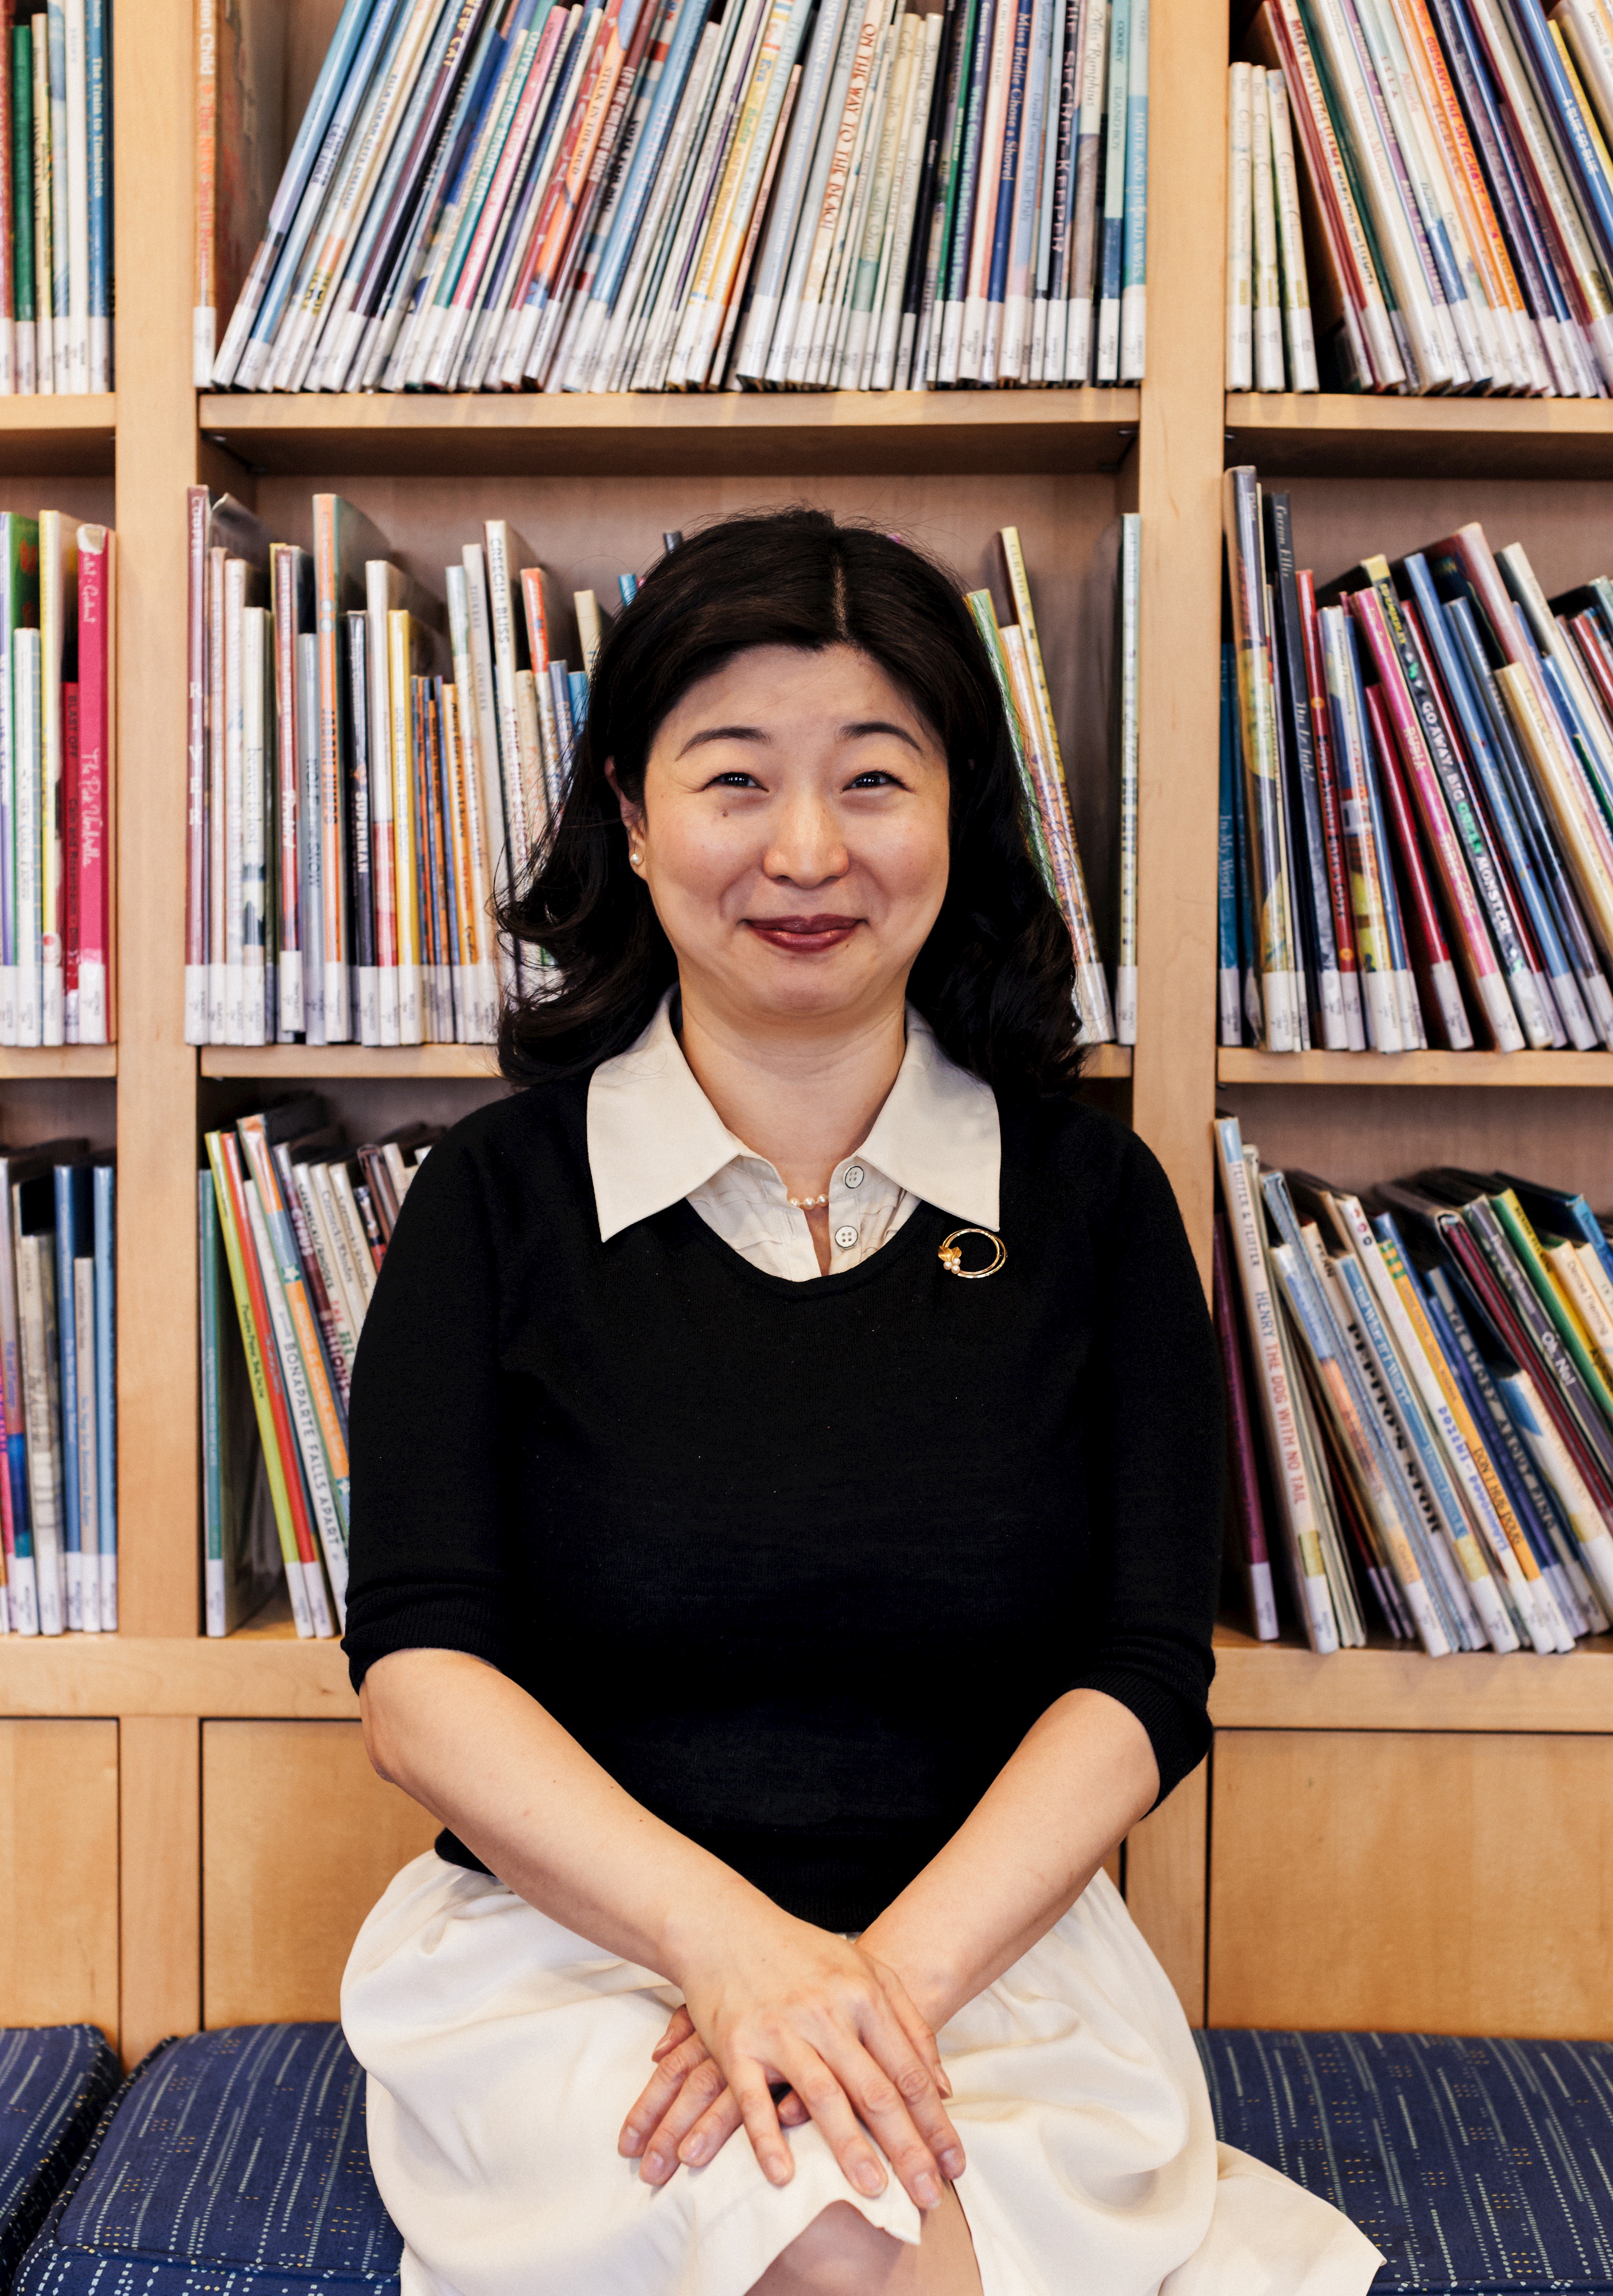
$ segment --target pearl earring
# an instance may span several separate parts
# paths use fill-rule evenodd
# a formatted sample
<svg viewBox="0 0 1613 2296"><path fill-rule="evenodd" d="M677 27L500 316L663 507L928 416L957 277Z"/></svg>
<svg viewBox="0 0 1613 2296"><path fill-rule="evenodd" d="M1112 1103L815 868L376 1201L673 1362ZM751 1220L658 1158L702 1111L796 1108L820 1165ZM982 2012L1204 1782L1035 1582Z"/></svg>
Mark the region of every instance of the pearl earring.
<svg viewBox="0 0 1613 2296"><path fill-rule="evenodd" d="M642 865L642 851L630 849L630 865L637 867Z"/></svg>

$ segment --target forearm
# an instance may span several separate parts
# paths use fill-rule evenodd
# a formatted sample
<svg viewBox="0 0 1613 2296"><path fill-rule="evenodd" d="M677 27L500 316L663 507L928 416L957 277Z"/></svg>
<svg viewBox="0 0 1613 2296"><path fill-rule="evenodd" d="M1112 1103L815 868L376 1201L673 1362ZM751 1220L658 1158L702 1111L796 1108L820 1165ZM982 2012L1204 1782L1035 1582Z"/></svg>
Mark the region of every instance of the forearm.
<svg viewBox="0 0 1613 2296"><path fill-rule="evenodd" d="M370 1667L359 1696L366 1747L374 1767L442 1821L512 1890L562 1925L606 1950L682 1984L686 1945L772 1908L763 1896L727 1866L653 1815L618 1785L567 1731L518 1685L465 1652L422 1649L393 1652Z"/></svg>
<svg viewBox="0 0 1613 2296"><path fill-rule="evenodd" d="M1100 1691L1075 1690L1061 1698L1039 1718L957 1833L863 1935L864 1948L895 1969L926 2016L936 2030L1036 1942L1075 1902L1107 1855L1152 1806L1159 1790L1158 1770L1147 1733L1129 1710Z"/></svg>

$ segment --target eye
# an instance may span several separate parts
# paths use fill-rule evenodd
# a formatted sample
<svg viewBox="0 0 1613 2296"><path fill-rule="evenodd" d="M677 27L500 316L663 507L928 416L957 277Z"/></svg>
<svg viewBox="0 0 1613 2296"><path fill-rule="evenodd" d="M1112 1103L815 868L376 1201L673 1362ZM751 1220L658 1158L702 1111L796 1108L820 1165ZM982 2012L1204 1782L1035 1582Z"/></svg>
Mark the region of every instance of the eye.
<svg viewBox="0 0 1613 2296"><path fill-rule="evenodd" d="M761 785L754 776L742 769L733 769L715 775L706 786L710 788L719 787L759 789Z"/></svg>
<svg viewBox="0 0 1613 2296"><path fill-rule="evenodd" d="M852 790L904 786L897 776L886 770L870 768L857 775L847 786Z"/></svg>

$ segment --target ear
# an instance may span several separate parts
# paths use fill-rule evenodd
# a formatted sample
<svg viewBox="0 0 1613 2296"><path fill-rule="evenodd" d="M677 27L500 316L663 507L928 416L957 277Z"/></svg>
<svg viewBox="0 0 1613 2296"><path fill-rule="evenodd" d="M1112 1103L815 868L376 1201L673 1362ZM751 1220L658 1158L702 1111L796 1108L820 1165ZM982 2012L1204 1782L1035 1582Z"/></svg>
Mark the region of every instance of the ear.
<svg viewBox="0 0 1613 2296"><path fill-rule="evenodd" d="M620 786L613 758L606 758L604 767L605 775L617 800L623 824L630 836L643 836L646 818L643 806L626 796Z"/></svg>

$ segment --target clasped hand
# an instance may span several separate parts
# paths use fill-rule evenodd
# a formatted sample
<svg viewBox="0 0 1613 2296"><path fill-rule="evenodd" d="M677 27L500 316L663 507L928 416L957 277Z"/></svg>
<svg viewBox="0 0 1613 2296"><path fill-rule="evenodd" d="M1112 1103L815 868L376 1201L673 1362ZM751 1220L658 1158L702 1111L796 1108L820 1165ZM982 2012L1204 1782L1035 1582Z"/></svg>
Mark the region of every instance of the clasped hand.
<svg viewBox="0 0 1613 2296"><path fill-rule="evenodd" d="M725 1927L720 1947L679 1972L686 1998L653 2054L657 2069L626 2119L618 2145L624 2157L641 2159L645 2181L664 2185L680 2164L704 2167L743 2124L763 2172L775 2185L789 2182L794 2161L781 2129L816 2121L852 2187L871 2199L886 2185L881 2152L918 2208L932 2209L942 2200L942 2177L955 2179L964 2168L964 2152L942 2102L951 2092L933 2034L895 1971L860 1946L769 1907L764 1919L738 1935Z"/></svg>

